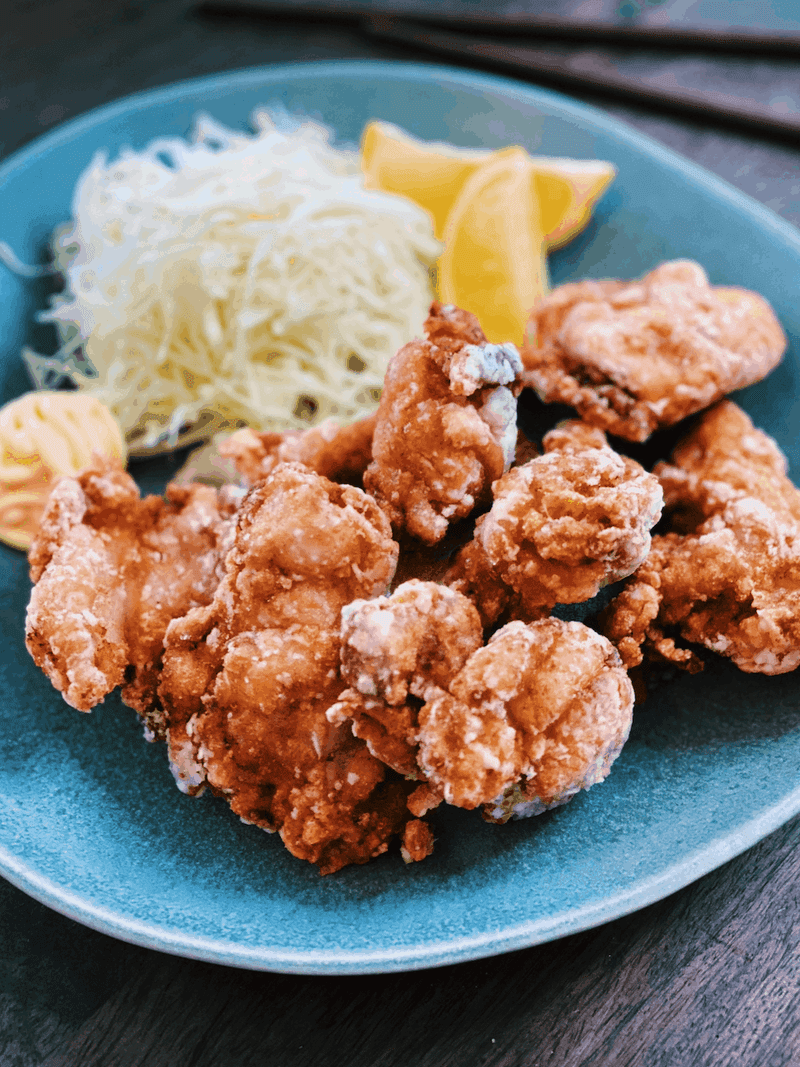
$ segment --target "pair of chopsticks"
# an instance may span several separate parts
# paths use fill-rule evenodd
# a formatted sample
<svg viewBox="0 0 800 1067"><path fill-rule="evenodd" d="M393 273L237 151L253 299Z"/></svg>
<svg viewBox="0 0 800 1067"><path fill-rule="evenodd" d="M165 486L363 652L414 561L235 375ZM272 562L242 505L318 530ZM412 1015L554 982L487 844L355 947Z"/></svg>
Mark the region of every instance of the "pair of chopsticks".
<svg viewBox="0 0 800 1067"><path fill-rule="evenodd" d="M203 0L198 9L202 15L219 16L334 21L355 25L374 38L421 49L442 56L536 80L611 95L626 102L666 109L703 121L716 122L768 136L796 139L800 131L800 112L777 109L757 101L712 90L699 90L677 85L669 73L644 80L632 77L618 70L611 55L597 50L597 44L692 50L755 52L800 56L800 33L789 35L720 28L707 31L693 27L569 20L555 16L509 13L488 14L479 12L439 9L423 15L392 7L368 8L362 3L276 3L269 0ZM558 54L541 45L518 43L523 38L558 37L583 42L590 39L594 47ZM484 37L512 37L514 41L488 40Z"/></svg>

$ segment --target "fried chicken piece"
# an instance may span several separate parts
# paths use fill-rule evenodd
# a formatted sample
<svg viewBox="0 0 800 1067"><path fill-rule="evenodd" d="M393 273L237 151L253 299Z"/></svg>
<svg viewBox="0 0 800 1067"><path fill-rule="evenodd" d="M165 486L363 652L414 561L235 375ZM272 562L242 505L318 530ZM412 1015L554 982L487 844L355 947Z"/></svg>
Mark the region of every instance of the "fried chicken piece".
<svg viewBox="0 0 800 1067"><path fill-rule="evenodd" d="M343 609L341 619L341 658L343 675L361 694L381 697L391 704L401 704L410 693L421 698L430 684L444 686L483 642L479 619L473 604L452 590L433 582L410 579L388 596L353 601Z"/></svg>
<svg viewBox="0 0 800 1067"><path fill-rule="evenodd" d="M527 622L546 616L555 604L579 603L595 597L600 588L631 574L645 559L650 545L650 530L660 517L663 496L657 479L633 460L619 455L609 447L602 432L574 419L544 435L544 454L502 476L493 486L494 502L490 511L477 520L473 541L460 551L444 581L474 600L486 627L501 618L519 618Z"/></svg>
<svg viewBox="0 0 800 1067"><path fill-rule="evenodd" d="M29 558L33 588L27 614L25 642L33 658L70 705L87 712L120 684L123 700L140 714L154 733L164 730L156 694L165 631L170 620L210 600L221 576L221 563L233 533L234 499L207 486L168 487L166 500L152 495L141 500L136 485L117 461L99 461L75 478L62 478L53 490Z"/></svg>
<svg viewBox="0 0 800 1067"><path fill-rule="evenodd" d="M676 647L675 638L702 645L731 659L744 672L771 674L790 672L800 664L800 493L786 476L786 461L775 442L754 426L746 414L731 401L722 401L703 415L672 456L672 464L660 464L654 469L663 486L670 532L654 537L650 555L623 591L605 610L601 624L629 667L638 665L646 652L648 659L669 661L691 671L702 669L702 660L689 648Z"/></svg>
<svg viewBox="0 0 800 1067"><path fill-rule="evenodd" d="M202 776L243 820L271 831L278 829L285 845L295 856L318 864L322 873L331 873L348 864L365 862L387 850L389 840L401 831L409 817L404 783L389 779L384 768L348 730L332 727L324 714L343 686L338 674L338 631L303 627L294 631L281 628L260 629L225 637L229 620L216 618L221 637L207 628L205 638L219 658L212 666L204 659L196 676L189 675L188 659L197 646L183 642L176 664L168 650L164 689L181 680L207 682L184 737L184 752L175 753L176 738L170 734L171 746L185 773L187 756L192 759L195 784Z"/></svg>
<svg viewBox="0 0 800 1067"><path fill-rule="evenodd" d="M428 340L415 340L400 349L388 366L372 444L372 461L364 475L364 486L385 509L396 531L404 530L429 545L444 538L450 523L469 514L478 502L487 499L491 482L500 476L513 460L516 441L516 388L522 365L516 347L510 344L488 344L474 316L451 305L433 304L425 328Z"/></svg>
<svg viewBox="0 0 800 1067"><path fill-rule="evenodd" d="M786 338L769 304L761 296L743 289L711 286L703 269L694 262L681 260L663 264L638 281L586 281L559 286L534 310L529 321L523 355L525 384L533 387L544 401L570 404L588 422L630 441L643 441L658 428L668 426L707 407L730 392L760 380L778 364L786 346Z"/></svg>
<svg viewBox="0 0 800 1067"><path fill-rule="evenodd" d="M447 801L468 808L482 806L484 817L496 823L534 815L569 801L576 793L604 780L628 737L632 719L633 688L611 643L582 623L548 618L527 624L515 620L496 632L484 647L476 652L449 685L449 691L429 700L420 712L419 763L432 785L441 788Z"/></svg>
<svg viewBox="0 0 800 1067"><path fill-rule="evenodd" d="M372 755L408 778L419 778L416 756L417 712L430 687L444 687L483 642L481 623L474 606L462 595L434 582L412 579L399 586L390 596L352 602L343 609L341 624L341 650L342 676L351 686L328 713L329 721L340 724L351 718L355 735L365 740Z"/></svg>
<svg viewBox="0 0 800 1067"><path fill-rule="evenodd" d="M249 485L254 485L272 472L279 463L288 462L300 463L319 474L334 481L350 484L359 484L372 457L372 440L376 419L374 414L342 427L334 419L327 419L318 426L302 431L288 431L284 433L260 433L248 428L238 430L219 444L218 449L221 456L233 462L236 469Z"/></svg>
<svg viewBox="0 0 800 1067"><path fill-rule="evenodd" d="M370 750L410 778L422 779L420 805L431 805L441 795L449 803L466 808L482 807L490 822L537 814L605 778L627 737L631 723L633 691L615 648L603 637L582 624L549 618L529 624L515 621L502 628L482 647L478 620L465 597L419 584L380 604L353 604L343 622L343 673L352 686L327 713L336 726L352 719L354 733L367 739ZM434 634L442 634L442 653L434 660L421 649L434 649ZM452 641L459 627L471 635L471 641ZM443 607L452 604L447 626L442 627Z"/></svg>
<svg viewBox="0 0 800 1067"><path fill-rule="evenodd" d="M390 773L347 728L329 723L325 713L345 686L339 674L339 619L342 608L356 598L376 596L389 587L398 556L386 515L368 495L353 486L340 486L296 464L282 464L250 491L240 509L235 541L226 561L226 573L211 604L173 622L166 636L161 696L170 713L169 745L176 779L187 792L197 792L205 781L246 821L279 833L292 854L317 864L324 874L350 863L362 863L383 852L412 816L405 803L412 787ZM409 855L422 853L422 843L410 834Z"/></svg>

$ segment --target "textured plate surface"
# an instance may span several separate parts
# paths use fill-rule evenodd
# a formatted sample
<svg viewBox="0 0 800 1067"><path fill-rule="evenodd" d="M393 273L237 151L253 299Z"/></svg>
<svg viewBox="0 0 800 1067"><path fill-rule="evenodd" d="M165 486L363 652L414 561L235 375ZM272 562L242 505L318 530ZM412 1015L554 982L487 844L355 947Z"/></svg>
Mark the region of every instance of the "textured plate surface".
<svg viewBox="0 0 800 1067"><path fill-rule="evenodd" d="M608 781L547 816L503 827L488 826L473 814L452 810L436 819L436 853L423 863L405 867L396 851L368 865L325 878L287 853L278 839L243 825L214 798L188 799L175 790L162 748L144 744L135 716L113 697L90 715L80 715L62 702L25 653L21 628L29 587L23 556L0 546L0 584L4 638L0 658L0 869L8 879L44 903L95 928L149 947L247 968L328 974L400 970L451 963L547 941L621 916L676 890L744 850L800 810L800 674L771 678L744 675L724 662L713 663L702 676L665 683L637 713L632 736ZM343 142L355 143L369 117L394 121L420 137L493 148L513 143L550 155L609 159L620 171L589 229L553 258L553 279L639 275L665 258L692 257L703 263L715 283L736 283L758 290L772 301L790 336L791 350L771 379L740 394L740 402L789 454L795 482L800 475L800 303L800 237L789 225L727 185L595 110L511 81L430 66L339 62L246 71L193 81L129 98L70 123L34 143L0 167L0 236L25 260L42 259L49 232L68 217L74 183L97 149L139 148L155 136L184 134L199 109L243 129L253 108L274 103L324 119ZM38 340L29 321L44 292L0 267L0 372L3 403L28 387L17 358L21 344ZM140 463L135 472L148 490L162 486L175 461Z"/></svg>

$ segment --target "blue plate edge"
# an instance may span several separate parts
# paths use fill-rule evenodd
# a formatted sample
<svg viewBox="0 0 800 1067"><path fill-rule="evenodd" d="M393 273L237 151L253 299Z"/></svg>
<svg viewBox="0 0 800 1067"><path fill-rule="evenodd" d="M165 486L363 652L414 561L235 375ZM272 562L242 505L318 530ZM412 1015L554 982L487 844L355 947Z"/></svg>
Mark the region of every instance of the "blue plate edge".
<svg viewBox="0 0 800 1067"><path fill-rule="evenodd" d="M800 785L794 791L735 830L721 836L649 881L638 882L635 889L604 898L601 903L558 914L557 921L524 924L498 932L490 931L478 936L457 938L420 948L356 952L349 951L311 952L237 950L231 943L210 938L187 936L166 927L122 920L116 911L87 903L77 892L65 891L50 879L40 876L0 846L0 870L7 880L29 896L62 915L102 933L148 949L243 969L305 975L352 975L402 972L446 966L530 947L577 934L631 914L668 897L739 856L800 813Z"/></svg>

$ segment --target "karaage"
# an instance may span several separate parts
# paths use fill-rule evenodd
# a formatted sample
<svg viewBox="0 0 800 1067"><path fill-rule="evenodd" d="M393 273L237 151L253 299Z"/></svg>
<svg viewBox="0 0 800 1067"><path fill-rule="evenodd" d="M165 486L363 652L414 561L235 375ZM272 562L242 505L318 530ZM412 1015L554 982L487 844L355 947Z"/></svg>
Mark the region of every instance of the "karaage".
<svg viewBox="0 0 800 1067"><path fill-rule="evenodd" d="M650 546L650 530L661 514L662 495L658 480L630 458L621 456L609 447L602 432L574 419L544 435L544 454L519 467L512 468L493 485L494 501L491 510L477 520L473 540L460 551L444 581L474 600L486 627L505 617L531 621L546 616L554 605L583 602L595 596L600 588L631 574L644 560Z"/></svg>
<svg viewBox="0 0 800 1067"><path fill-rule="evenodd" d="M337 726L352 721L354 733L366 739L371 751L419 784L413 799L424 812L441 800L467 809L482 807L490 822L536 814L603 779L627 738L632 714L633 690L614 647L603 637L582 624L548 618L527 625L517 620L504 626L483 647L478 617L466 597L427 582L409 582L379 602L358 602L347 608L343 618L343 674L351 686L330 709L327 717Z"/></svg>
<svg viewBox="0 0 800 1067"><path fill-rule="evenodd" d="M467 662L445 692L430 697L419 713L420 735L418 762L432 786L441 790L447 802L470 808L482 806L485 818L497 822L534 815L561 804L605 778L628 737L632 718L633 688L611 643L581 623L548 618L531 623L511 622L496 632Z"/></svg>
<svg viewBox="0 0 800 1067"><path fill-rule="evenodd" d="M165 498L144 498L118 464L104 462L57 484L31 552L32 593L25 636L32 656L72 706L87 711L118 685L154 736L166 737L173 776L187 794L210 787L245 821L279 834L290 852L329 873L384 853L395 838L407 863L429 855L434 840L424 815L442 802L480 811L490 823L537 814L605 779L630 730L634 693L626 671L647 656L698 670L697 643L730 657L744 670L776 674L800 666L800 492L790 483L781 451L733 404L724 400L703 414L671 459L651 473L610 448L602 428L636 441L718 400L725 391L756 380L777 364L786 341L767 303L745 290L713 288L695 263L664 264L639 282L585 282L559 288L533 314L523 376L545 399L569 402L583 414L544 435L542 456L516 429L516 403L524 368L515 346L488 344L474 315L434 302L421 340L411 341L392 358L377 415L345 428L326 423L300 434L235 433L218 448L250 488L171 484ZM581 623L547 617L554 605L580 603L633 572L633 578L602 616L605 637ZM650 539L664 504L669 531ZM472 538L465 518L481 507Z"/></svg>
<svg viewBox="0 0 800 1067"><path fill-rule="evenodd" d="M330 722L341 723L352 718L354 735L363 738L374 756L408 778L418 777L416 757L417 713L428 689L445 686L484 641L478 612L466 597L435 582L412 579L399 586L390 596L354 601L342 610L341 647L342 677L352 687L344 692L328 715Z"/></svg>
<svg viewBox="0 0 800 1067"><path fill-rule="evenodd" d="M523 353L525 384L534 388L544 401L571 404L587 422L630 441L643 441L658 428L668 426L707 407L730 392L760 380L778 364L786 346L786 338L769 304L760 295L735 287L712 287L702 267L688 260L664 263L638 281L585 281L559 286L532 312Z"/></svg>
<svg viewBox="0 0 800 1067"><path fill-rule="evenodd" d="M206 781L246 821L279 833L292 854L316 863L324 874L350 863L362 863L386 850L390 838L401 833L407 857L420 858L427 831L408 827L411 814L405 802L412 787L386 769L349 729L329 723L325 713L345 687L339 672L339 621L342 608L356 598L377 596L389 587L399 552L384 513L368 495L355 487L338 485L296 464L283 464L249 492L240 508L235 541L226 561L226 573L210 605L173 622L167 631L160 694L170 716L169 743L175 778L187 792L197 792Z"/></svg>
<svg viewBox="0 0 800 1067"><path fill-rule="evenodd" d="M603 615L603 631L616 644L628 668L638 665L645 653L649 659L669 661L695 672L703 663L691 648L676 646L676 639L702 646L728 657L743 671L770 674L786 673L800 665L800 493L786 475L786 461L775 442L754 426L748 416L731 401L722 401L700 417L699 422L673 453L672 462L654 468L663 486L670 532L655 537L648 558Z"/></svg>
<svg viewBox="0 0 800 1067"><path fill-rule="evenodd" d="M415 340L404 346L390 361L378 411L372 445L372 460L364 475L364 486L385 509L396 531L404 531L430 545L444 538L450 523L469 514L479 501L487 500L490 486L512 463L516 444L516 390L522 364L514 344L488 344L474 316L451 305L433 304L425 328L427 340Z"/></svg>
<svg viewBox="0 0 800 1067"><path fill-rule="evenodd" d="M99 461L76 478L62 478L52 492L29 558L33 588L27 614L25 642L33 658L70 705L87 712L121 684L123 700L141 714L153 734L163 733L164 725L156 694L165 630L172 619L210 601L222 574L221 563L232 539L236 497L201 485L168 488L166 501L153 495L142 499L132 478L114 461Z"/></svg>
<svg viewBox="0 0 800 1067"><path fill-rule="evenodd" d="M335 481L350 484L359 484L372 457L371 447L376 418L374 414L343 427L330 418L318 426L302 431L288 431L284 433L265 433L246 428L237 431L218 444L219 455L233 462L236 469L250 486L262 480L281 462L299 463L321 475Z"/></svg>

